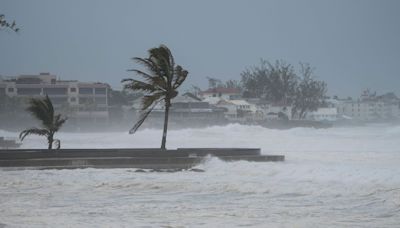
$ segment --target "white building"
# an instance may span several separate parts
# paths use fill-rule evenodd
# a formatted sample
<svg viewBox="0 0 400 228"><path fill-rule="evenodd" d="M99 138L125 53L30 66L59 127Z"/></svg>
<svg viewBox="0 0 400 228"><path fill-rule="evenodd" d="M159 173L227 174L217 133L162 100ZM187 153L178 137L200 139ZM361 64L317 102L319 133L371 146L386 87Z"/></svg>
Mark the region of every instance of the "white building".
<svg viewBox="0 0 400 228"><path fill-rule="evenodd" d="M379 120L396 119L400 117L400 110L398 104L393 104L385 103L381 101L349 101L343 103L338 106L338 112L340 116L346 116L357 120L368 121Z"/></svg>
<svg viewBox="0 0 400 228"><path fill-rule="evenodd" d="M257 110L256 113L256 118L259 120L275 120L284 118L285 119L291 120L292 118L292 107L288 105L276 104L262 100L257 98L252 98L254 99L248 99L248 102L255 105Z"/></svg>
<svg viewBox="0 0 400 228"><path fill-rule="evenodd" d="M240 96L240 90L236 88L224 88L221 87L217 88L211 88L205 91L201 91L199 94L202 99L206 99L211 97L215 97L223 99L228 100L238 99Z"/></svg>
<svg viewBox="0 0 400 228"><path fill-rule="evenodd" d="M257 108L255 105L248 102L244 100L228 100L221 98L219 98L215 99L214 97L210 97L204 100L213 104L217 107L220 107L225 109L225 113L224 111L225 116L228 120L235 121L239 122L254 121L256 117Z"/></svg>
<svg viewBox="0 0 400 228"><path fill-rule="evenodd" d="M332 122L337 121L338 114L337 109L337 108L319 108L315 111L311 112L307 114L306 118L310 120L321 121L327 121Z"/></svg>
<svg viewBox="0 0 400 228"><path fill-rule="evenodd" d="M392 120L400 118L400 100L392 93L385 94L380 96L376 96L376 94L370 94L367 89L358 100L343 100L337 103L336 105L339 117L346 119L352 119L354 120L369 121Z"/></svg>
<svg viewBox="0 0 400 228"><path fill-rule="evenodd" d="M55 108L64 108L68 107L69 110L75 110L69 114L70 117L87 118L97 118L101 119L108 118L108 97L110 86L104 83L94 83L80 82L76 80L58 80L56 76L49 73L41 73L38 75L24 75L9 77L4 77L0 78L0 93L10 97L31 98L38 97L49 96Z"/></svg>

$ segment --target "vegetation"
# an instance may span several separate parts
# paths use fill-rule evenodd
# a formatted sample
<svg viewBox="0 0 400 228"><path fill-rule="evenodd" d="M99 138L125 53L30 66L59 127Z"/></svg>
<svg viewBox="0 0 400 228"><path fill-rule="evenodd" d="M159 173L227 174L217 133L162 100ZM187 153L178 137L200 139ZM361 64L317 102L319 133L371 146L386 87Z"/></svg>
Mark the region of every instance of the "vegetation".
<svg viewBox="0 0 400 228"><path fill-rule="evenodd" d="M18 29L15 21L11 22L11 23L6 20L4 15L2 14L0 14L0 29L5 28L7 28L12 30L16 32L20 31L19 30L19 27Z"/></svg>
<svg viewBox="0 0 400 228"><path fill-rule="evenodd" d="M208 82L209 86L210 89L221 88L233 88L242 89L242 86L240 82L235 80L228 80L225 82L224 82L219 79L215 78L207 77ZM192 88L196 88L198 87L194 87Z"/></svg>
<svg viewBox="0 0 400 228"><path fill-rule="evenodd" d="M295 74L293 66L282 61L276 61L274 65L262 59L259 67L254 67L246 70L241 74L242 78L242 82L246 92L248 96L262 98L270 101L276 103L290 104L294 98L296 85L297 85L297 75Z"/></svg>
<svg viewBox="0 0 400 228"><path fill-rule="evenodd" d="M297 116L298 118L303 119L308 111L314 111L323 103L326 92L326 82L314 80L313 70L309 64L301 64L300 76L296 73L294 67L286 62L277 60L274 64L264 60L261 60L261 64L245 70L241 75L244 92L244 97L260 98L276 104L287 105L293 105L293 114Z"/></svg>
<svg viewBox="0 0 400 228"><path fill-rule="evenodd" d="M240 82L236 80L229 80L227 81L223 84L224 89L225 88L233 88L242 90L242 86Z"/></svg>
<svg viewBox="0 0 400 228"><path fill-rule="evenodd" d="M292 115L296 116L300 119L304 119L306 115L307 111L315 111L319 107L323 105L326 92L326 83L322 81L318 81L313 79L313 69L307 64L301 64L301 77L300 82L296 88L295 97L293 104Z"/></svg>
<svg viewBox="0 0 400 228"><path fill-rule="evenodd" d="M21 132L19 136L22 142L26 136L33 134L47 137L48 145L48 149L52 149L53 143L56 142L59 149L60 145L60 140L54 139L54 135L61 127L67 119L62 117L61 114L55 114L53 105L49 97L47 96L43 99L37 99L33 98L29 100L29 106L26 110L33 116L41 122L43 128L33 128L27 129Z"/></svg>
<svg viewBox="0 0 400 228"><path fill-rule="evenodd" d="M149 58L140 58L136 57L132 59L144 67L144 71L136 69L128 70L134 72L143 78L143 82L135 79L123 79L124 88L142 92L145 94L142 100L141 114L138 121L129 132L132 134L136 132L157 104L164 101L165 114L164 117L164 124L161 149L166 149L166 142L169 110L171 105L171 99L177 96L179 87L185 80L189 72L185 70L179 65L175 65L175 62L171 52L168 47L164 45L160 45L159 47L148 50Z"/></svg>

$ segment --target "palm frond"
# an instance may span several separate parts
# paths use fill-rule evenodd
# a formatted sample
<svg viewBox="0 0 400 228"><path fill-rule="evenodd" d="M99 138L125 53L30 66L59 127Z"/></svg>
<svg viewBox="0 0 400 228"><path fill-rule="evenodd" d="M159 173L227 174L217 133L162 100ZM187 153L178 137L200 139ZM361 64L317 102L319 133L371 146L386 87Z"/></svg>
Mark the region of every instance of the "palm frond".
<svg viewBox="0 0 400 228"><path fill-rule="evenodd" d="M53 122L54 128L54 130L55 132L59 130L63 124L67 121L68 118L66 117L63 118L61 115L62 114L57 114L56 116L55 114L54 120L54 124Z"/></svg>
<svg viewBox="0 0 400 228"><path fill-rule="evenodd" d="M33 98L29 100L29 106L27 109L34 117L41 121L43 126L47 128L51 127L53 123L54 109L51 101L49 97L46 95L47 96L43 99L35 99Z"/></svg>
<svg viewBox="0 0 400 228"><path fill-rule="evenodd" d="M165 60L168 65L172 67L175 65L174 58L169 48L166 46L162 44L157 49L156 47L157 51L159 57L160 55L164 61Z"/></svg>
<svg viewBox="0 0 400 228"><path fill-rule="evenodd" d="M136 122L134 126L130 129L129 134L134 134L139 128L143 123L145 120L147 118L154 108L158 103L157 101L156 103L154 103L152 107L149 109L141 113L140 117L139 118L138 122Z"/></svg>
<svg viewBox="0 0 400 228"><path fill-rule="evenodd" d="M160 70L159 67L156 62L155 62L150 58L143 58L135 57L131 59L133 60L139 64L145 67L146 70L147 68L147 71L151 72L156 75L158 75L160 74Z"/></svg>
<svg viewBox="0 0 400 228"><path fill-rule="evenodd" d="M154 85L157 89L165 91L167 88L166 81L161 78L157 76L153 76L149 74L139 70L135 69L131 69L130 71L132 71L139 75L143 77L148 84Z"/></svg>
<svg viewBox="0 0 400 228"><path fill-rule="evenodd" d="M168 85L171 85L172 80L174 72L174 60L172 55L169 49L164 45L159 45L161 46L157 48L153 48L149 50L149 55L150 55L149 59L153 61L159 67L160 71L160 76L164 78L167 82Z"/></svg>
<svg viewBox="0 0 400 228"><path fill-rule="evenodd" d="M124 84L124 88L127 89L143 91L143 92L147 92L151 93L157 90L157 89L154 85L133 79L123 79L122 82L130 82L126 84Z"/></svg>
<svg viewBox="0 0 400 228"><path fill-rule="evenodd" d="M145 110L149 108L150 106L156 102L158 103L161 97L165 96L165 92L160 92L152 95L144 96L142 99L142 106L141 110Z"/></svg>
<svg viewBox="0 0 400 228"><path fill-rule="evenodd" d="M172 87L173 89L177 89L185 80L188 74L188 71L184 70L181 66L178 65L175 70L175 79Z"/></svg>
<svg viewBox="0 0 400 228"><path fill-rule="evenodd" d="M27 129L21 132L19 136L20 140L23 141L26 136L34 134L34 135L45 136L49 135L50 134L49 130L45 129L31 128L32 129Z"/></svg>

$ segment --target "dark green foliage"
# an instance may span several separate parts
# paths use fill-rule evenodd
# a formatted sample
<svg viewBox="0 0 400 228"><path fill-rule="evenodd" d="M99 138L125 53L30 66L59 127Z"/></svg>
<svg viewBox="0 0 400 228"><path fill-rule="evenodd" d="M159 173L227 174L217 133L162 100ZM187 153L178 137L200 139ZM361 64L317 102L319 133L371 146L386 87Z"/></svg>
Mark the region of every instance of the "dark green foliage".
<svg viewBox="0 0 400 228"><path fill-rule="evenodd" d="M276 104L287 105L293 105L292 113L295 117L303 119L308 111L314 111L323 104L327 86L325 82L321 81L315 80L313 76L313 70L309 64L301 64L300 76L297 75L293 66L282 61L276 61L274 65L262 59L260 66L256 66L245 70L242 74L242 83L245 91L244 91L243 95L248 98L250 97L261 98Z"/></svg>
<svg viewBox="0 0 400 228"><path fill-rule="evenodd" d="M142 77L142 81L134 79L123 79L121 83L125 83L123 88L144 93L145 95L142 100L141 114L138 121L129 132L132 134L136 132L154 108L159 102L164 102L165 106L165 114L163 134L161 148L165 150L168 121L168 116L171 103L171 99L177 96L178 92L177 89L184 81L189 73L180 66L175 64L171 51L164 45L160 45L159 47L148 50L149 58L139 58L137 57L133 58L134 61L143 66L144 70L132 69L131 71Z"/></svg>
<svg viewBox="0 0 400 228"><path fill-rule="evenodd" d="M22 142L25 137L29 135L34 134L42 136L46 136L48 143L48 149L52 149L53 142L58 141L59 146L61 141L54 139L54 135L61 127L67 119L62 117L61 114L55 114L53 105L49 97L47 96L43 99L37 99L33 98L29 100L29 106L27 109L28 112L38 120L41 122L42 128L33 128L27 129L21 132L19 136Z"/></svg>
<svg viewBox="0 0 400 228"><path fill-rule="evenodd" d="M207 78L207 79L209 83L209 88L212 88L223 87L222 81L216 78L208 77Z"/></svg>
<svg viewBox="0 0 400 228"><path fill-rule="evenodd" d="M233 88L242 90L242 86L241 82L240 82L236 80L229 80L225 82L224 85L225 88Z"/></svg>
<svg viewBox="0 0 400 228"><path fill-rule="evenodd" d="M326 92L326 83L322 81L318 81L313 78L313 70L309 64L301 64L301 79L299 84L296 89L296 94L294 102L292 111L292 115L296 116L300 119L304 119L307 111L315 111L319 107L320 107L324 104L324 100Z"/></svg>
<svg viewBox="0 0 400 228"><path fill-rule="evenodd" d="M215 78L207 77L207 78L209 85L209 89L222 88L229 88L242 89L242 83L236 80L228 80L225 82L222 81L222 80ZM199 93L201 91L200 88L193 86L192 85L194 91L198 90Z"/></svg>
<svg viewBox="0 0 400 228"><path fill-rule="evenodd" d="M292 65L288 64L283 61L276 61L274 65L265 60L261 60L260 66L256 66L246 70L241 74L242 78L242 83L245 90L245 94L250 97L256 97L265 99L275 103L279 103L290 104L293 99L297 82L297 77L295 73Z"/></svg>

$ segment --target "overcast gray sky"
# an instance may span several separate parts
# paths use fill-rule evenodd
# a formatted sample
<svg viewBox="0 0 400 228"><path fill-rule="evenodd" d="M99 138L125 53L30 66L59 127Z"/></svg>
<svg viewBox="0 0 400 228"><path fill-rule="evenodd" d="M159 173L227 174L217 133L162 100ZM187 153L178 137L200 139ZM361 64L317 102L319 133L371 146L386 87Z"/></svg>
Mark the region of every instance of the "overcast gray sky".
<svg viewBox="0 0 400 228"><path fill-rule="evenodd" d="M129 58L134 57L145 57L149 48L165 44L173 51L176 61L190 72L186 85L196 84L204 89L207 85L206 76L224 79L240 79L240 74L246 67L258 64L261 57L271 61L282 59L297 66L299 62L307 62L316 68L315 75L328 83L328 95L358 96L363 89L368 88L382 92L394 91L400 96L400 0L294 0L290 1L244 0L204 0L198 1L180 0L107 1L71 0L66 1L54 0L0 0L0 14L5 14L7 19L16 21L21 30L18 34L0 30L0 75L32 74L42 72L50 72L64 79L78 79L84 81L100 81L109 83L116 88L120 88L120 79L134 76L125 70L136 66Z"/></svg>

